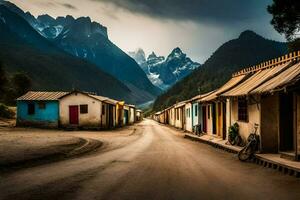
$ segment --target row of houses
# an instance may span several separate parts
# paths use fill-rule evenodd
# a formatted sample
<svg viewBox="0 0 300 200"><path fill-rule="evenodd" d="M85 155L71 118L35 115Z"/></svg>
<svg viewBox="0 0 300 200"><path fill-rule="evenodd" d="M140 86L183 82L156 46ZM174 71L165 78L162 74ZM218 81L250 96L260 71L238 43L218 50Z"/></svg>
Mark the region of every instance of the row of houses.
<svg viewBox="0 0 300 200"><path fill-rule="evenodd" d="M125 104L125 102L115 100L105 97L79 91L65 92L41 92L31 91L17 99L17 126L34 126L58 128L59 127L69 127L110 129L115 127L119 127L131 124L138 121L141 121L143 117L142 111L137 109L134 105Z"/></svg>
<svg viewBox="0 0 300 200"><path fill-rule="evenodd" d="M298 51L242 70L233 74L231 79L221 87L214 91L196 96L193 98L176 104L166 109L156 113L153 117L157 121L191 132L195 133L197 129L201 132L224 140L228 140L228 130L231 125L238 123L240 136L245 140L253 130L254 124L259 124L258 132L260 139L260 153L280 153L282 157L298 160L300 159L300 61L300 51Z"/></svg>

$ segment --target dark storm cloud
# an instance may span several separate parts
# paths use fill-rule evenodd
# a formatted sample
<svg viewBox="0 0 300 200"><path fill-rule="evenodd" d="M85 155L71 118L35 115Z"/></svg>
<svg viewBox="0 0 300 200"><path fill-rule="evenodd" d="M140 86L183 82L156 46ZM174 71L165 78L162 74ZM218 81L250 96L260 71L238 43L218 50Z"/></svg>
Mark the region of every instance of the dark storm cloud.
<svg viewBox="0 0 300 200"><path fill-rule="evenodd" d="M228 23L244 21L249 21L261 18L262 16L267 15L266 7L272 0L93 0L96 1L100 1L114 4L119 7L123 8L131 12L136 13L162 18L178 20L190 20L198 22L205 22Z"/></svg>
<svg viewBox="0 0 300 200"><path fill-rule="evenodd" d="M71 9L76 10L77 8L73 5L66 3L65 3L61 4L61 5L69 9Z"/></svg>

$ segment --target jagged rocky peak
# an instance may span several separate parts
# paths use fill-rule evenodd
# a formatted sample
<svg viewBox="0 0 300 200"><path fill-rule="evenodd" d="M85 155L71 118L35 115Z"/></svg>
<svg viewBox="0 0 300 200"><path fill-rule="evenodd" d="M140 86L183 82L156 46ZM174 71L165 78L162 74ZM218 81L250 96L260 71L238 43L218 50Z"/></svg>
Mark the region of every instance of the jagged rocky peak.
<svg viewBox="0 0 300 200"><path fill-rule="evenodd" d="M128 52L129 56L133 58L139 65L141 65L146 62L146 59L144 50L140 48L137 49L137 50L130 52Z"/></svg>
<svg viewBox="0 0 300 200"><path fill-rule="evenodd" d="M155 58L157 58L156 54L152 51L151 55L150 53L147 59L148 60Z"/></svg>
<svg viewBox="0 0 300 200"><path fill-rule="evenodd" d="M169 54L168 59L180 58L185 57L186 57L186 53L185 55L179 47L175 47L177 48L173 49L171 53Z"/></svg>

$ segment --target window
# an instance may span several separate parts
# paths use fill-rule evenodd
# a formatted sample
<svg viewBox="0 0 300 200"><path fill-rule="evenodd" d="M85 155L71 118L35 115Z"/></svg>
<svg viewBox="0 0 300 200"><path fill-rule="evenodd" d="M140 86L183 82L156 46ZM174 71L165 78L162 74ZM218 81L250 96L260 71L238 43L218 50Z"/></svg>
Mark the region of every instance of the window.
<svg viewBox="0 0 300 200"><path fill-rule="evenodd" d="M102 115L105 115L105 105L102 105Z"/></svg>
<svg viewBox="0 0 300 200"><path fill-rule="evenodd" d="M80 114L87 114L88 112L88 105L84 104L86 105L80 105Z"/></svg>
<svg viewBox="0 0 300 200"><path fill-rule="evenodd" d="M28 106L28 115L34 115L35 113L35 107L34 103L29 103Z"/></svg>
<svg viewBox="0 0 300 200"><path fill-rule="evenodd" d="M46 109L46 103L44 102L39 102L38 105L39 109L42 109L40 110L45 109Z"/></svg>
<svg viewBox="0 0 300 200"><path fill-rule="evenodd" d="M179 120L179 109L176 109L177 116L177 120Z"/></svg>
<svg viewBox="0 0 300 200"><path fill-rule="evenodd" d="M195 105L195 115L197 118L198 112L198 105Z"/></svg>
<svg viewBox="0 0 300 200"><path fill-rule="evenodd" d="M247 122L248 120L248 108L247 99L245 98L238 98L238 119L239 121L243 121Z"/></svg>

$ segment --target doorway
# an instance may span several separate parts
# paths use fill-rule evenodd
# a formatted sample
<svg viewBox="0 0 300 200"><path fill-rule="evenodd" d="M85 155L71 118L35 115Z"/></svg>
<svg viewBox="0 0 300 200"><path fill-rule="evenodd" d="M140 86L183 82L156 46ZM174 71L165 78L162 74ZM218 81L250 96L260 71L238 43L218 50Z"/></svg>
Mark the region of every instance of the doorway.
<svg viewBox="0 0 300 200"><path fill-rule="evenodd" d="M280 114L279 112L280 118L280 125L279 130L280 128L279 141L279 147L280 151L291 152L295 150L294 147L294 98L293 93L286 93L280 95Z"/></svg>
<svg viewBox="0 0 300 200"><path fill-rule="evenodd" d="M72 125L78 125L79 123L79 117L78 106L69 106L69 123Z"/></svg>
<svg viewBox="0 0 300 200"><path fill-rule="evenodd" d="M212 103L212 121L213 127L212 128L212 132L215 136L216 132L216 124L217 120L216 117L217 119L216 110L216 103Z"/></svg>
<svg viewBox="0 0 300 200"><path fill-rule="evenodd" d="M202 111L203 125L203 130L201 130L205 133L207 133L207 107L205 106L202 107Z"/></svg>

